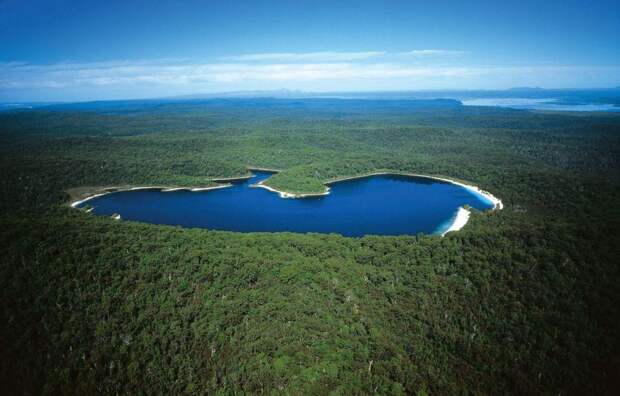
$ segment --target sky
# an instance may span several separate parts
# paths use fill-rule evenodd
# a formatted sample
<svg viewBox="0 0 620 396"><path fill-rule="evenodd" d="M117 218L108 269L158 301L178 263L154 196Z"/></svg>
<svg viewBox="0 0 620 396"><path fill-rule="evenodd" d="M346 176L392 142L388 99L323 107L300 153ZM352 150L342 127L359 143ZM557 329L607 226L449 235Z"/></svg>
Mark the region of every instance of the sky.
<svg viewBox="0 0 620 396"><path fill-rule="evenodd" d="M161 97L230 91L288 89L318 92L450 89L502 89L514 87L573 88L620 86L620 0L422 1L305 1L234 1L80 0L0 0L0 102L45 101L72 101Z"/></svg>

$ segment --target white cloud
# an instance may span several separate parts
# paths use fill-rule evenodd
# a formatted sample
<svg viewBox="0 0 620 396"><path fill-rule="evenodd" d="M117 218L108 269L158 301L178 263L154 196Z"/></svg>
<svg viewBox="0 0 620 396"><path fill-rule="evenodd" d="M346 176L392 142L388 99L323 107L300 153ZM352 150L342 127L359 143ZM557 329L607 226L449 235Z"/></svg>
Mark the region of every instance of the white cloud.
<svg viewBox="0 0 620 396"><path fill-rule="evenodd" d="M405 54L421 57L428 57L454 53L456 51L438 50L417 50L406 53L390 53L383 51L352 52L267 53L242 55L225 58L228 61L211 62L193 62L187 59L172 58L149 60L128 60L93 62L63 62L44 65L21 62L10 62L0 63L0 88L9 89L57 88L87 86L105 86L147 84L173 85L242 83L246 81L271 81L276 82L289 81L348 80L389 79L399 79L423 76L455 76L474 72L469 69L461 67L435 67L407 64L406 59L393 56ZM399 61L390 63L384 60Z"/></svg>
<svg viewBox="0 0 620 396"><path fill-rule="evenodd" d="M99 63L67 63L48 65L34 65L24 64L0 65L0 73L4 76L0 83L0 87L13 88L63 87L85 85L110 85L150 83L157 84L177 85L201 83L241 83L247 81L271 81L275 82L288 81L349 80L386 79L420 77L464 76L481 70L459 67L420 67L403 64L339 62L315 63L171 63L155 62L151 64L143 62L134 63L122 61Z"/></svg>
<svg viewBox="0 0 620 396"><path fill-rule="evenodd" d="M471 73L471 70L463 68L428 68L386 63L367 64L349 63L306 63L304 64L273 64L263 65L241 64L227 64L209 65L207 68L209 72L208 77L218 81L224 81L228 82L250 80L291 81L304 81L325 80L376 79L399 78L427 76L453 76Z"/></svg>
<svg viewBox="0 0 620 396"><path fill-rule="evenodd" d="M256 62L339 62L343 62L364 60L381 56L386 54L386 52L380 51L356 52L340 52L327 51L323 52L295 53L261 53L230 56L221 58L223 61Z"/></svg>
<svg viewBox="0 0 620 396"><path fill-rule="evenodd" d="M299 53L259 53L230 56L219 58L223 61L236 62L279 62L283 63L294 62L344 62L359 61L383 57L404 56L420 58L456 57L469 54L469 51L437 49L421 49L402 52L397 52L393 53L384 51L350 52L337 52L331 51Z"/></svg>
<svg viewBox="0 0 620 396"><path fill-rule="evenodd" d="M599 82L620 78L620 67L559 66L547 65L506 67L468 65L463 62L437 65L432 63L411 62L406 58L388 58L391 62L364 61L284 62L198 62L170 59L147 61L116 61L85 63L69 62L46 65L37 65L20 62L0 63L0 97L8 98L23 97L30 92L49 93L45 97L62 97L67 92L74 92L76 97L84 97L80 93L88 93L88 98L100 98L97 93L106 92L107 97L172 95L180 93L196 93L229 90L264 89L280 88L333 91L340 90L463 88L493 88L528 85L560 87L573 86L576 80L582 86L605 85Z"/></svg>

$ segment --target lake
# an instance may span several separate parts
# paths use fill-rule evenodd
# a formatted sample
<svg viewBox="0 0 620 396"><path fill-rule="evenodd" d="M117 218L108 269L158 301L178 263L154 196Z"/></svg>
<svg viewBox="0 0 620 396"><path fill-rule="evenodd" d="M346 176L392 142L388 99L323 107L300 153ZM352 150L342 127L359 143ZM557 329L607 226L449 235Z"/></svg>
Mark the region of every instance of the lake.
<svg viewBox="0 0 620 396"><path fill-rule="evenodd" d="M158 189L150 189L116 192L97 197L81 203L77 207L92 207L95 214L109 216L120 213L122 219L157 224L175 225L242 232L298 232L335 233L355 237L371 234L386 235L441 234L451 226L459 207L468 205L479 210L488 210L494 207L493 202L483 195L455 184L429 178L394 175L379 175L340 181L330 185L330 195L291 199L283 199L277 194L262 188L254 188L250 185L266 179L273 174L265 172L253 172L252 178L234 182L232 187L194 192L183 190L163 192Z"/></svg>
<svg viewBox="0 0 620 396"><path fill-rule="evenodd" d="M475 99L463 99L461 101L464 106L482 106L503 107L524 110L562 111L587 112L616 112L620 111L620 107L614 106L613 104L599 103L565 103L553 98L477 98Z"/></svg>

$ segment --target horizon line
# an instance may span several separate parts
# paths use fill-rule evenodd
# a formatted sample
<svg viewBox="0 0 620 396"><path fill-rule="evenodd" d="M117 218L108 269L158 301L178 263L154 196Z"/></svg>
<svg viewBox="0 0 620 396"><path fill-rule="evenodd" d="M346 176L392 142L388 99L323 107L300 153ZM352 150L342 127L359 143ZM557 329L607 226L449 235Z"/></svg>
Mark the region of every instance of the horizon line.
<svg viewBox="0 0 620 396"><path fill-rule="evenodd" d="M578 88L554 88L532 87L527 86L521 87L499 88L467 88L463 89L453 88L434 88L391 90L345 90L323 91L309 91L283 88L268 90L239 90L207 92L192 94L184 94L168 96L159 96L128 98L95 99L73 100L66 101L58 100L37 100L15 101L1 101L0 105L45 104L65 104L99 102L130 101L159 100L180 100L203 99L234 99L229 95L238 95L255 93L256 95L274 93L294 93L310 95L351 94L376 94L380 93L393 94L401 93L464 92L493 92L526 91L578 91L601 90L620 90L620 85L614 86L606 86ZM257 98L288 99L275 96L248 96L244 98ZM314 99L311 97L295 97L295 99ZM350 98L353 99L365 99L363 98ZM376 100L381 98L371 98Z"/></svg>

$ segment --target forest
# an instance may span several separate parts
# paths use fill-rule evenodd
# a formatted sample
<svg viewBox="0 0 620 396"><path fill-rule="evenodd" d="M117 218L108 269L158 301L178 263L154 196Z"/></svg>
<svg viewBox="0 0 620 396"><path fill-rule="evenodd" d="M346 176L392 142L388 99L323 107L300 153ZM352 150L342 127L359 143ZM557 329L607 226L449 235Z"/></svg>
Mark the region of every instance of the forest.
<svg viewBox="0 0 620 396"><path fill-rule="evenodd" d="M620 113L540 112L465 106L454 100L264 99L103 102L0 112L0 382L6 394L374 394L605 394L619 391L620 347ZM215 179L247 175L252 167L280 169L266 184L281 190L298 193L321 192L328 180L376 171L413 172L470 182L502 199L503 211L475 212L466 227L445 237L422 235L346 237L337 234L237 233L116 221L70 208L71 191L122 185L206 186Z"/></svg>

